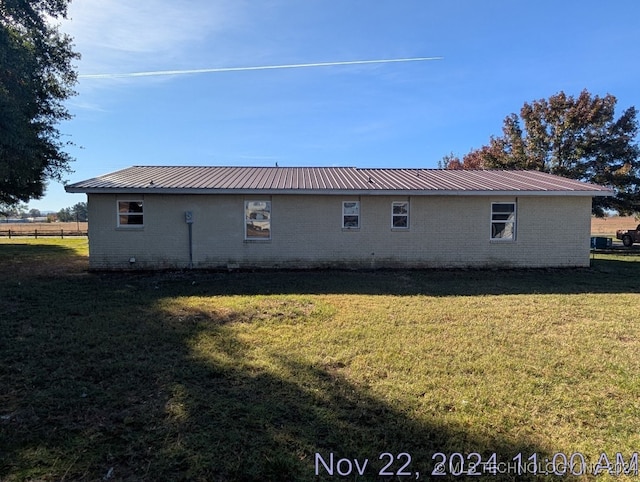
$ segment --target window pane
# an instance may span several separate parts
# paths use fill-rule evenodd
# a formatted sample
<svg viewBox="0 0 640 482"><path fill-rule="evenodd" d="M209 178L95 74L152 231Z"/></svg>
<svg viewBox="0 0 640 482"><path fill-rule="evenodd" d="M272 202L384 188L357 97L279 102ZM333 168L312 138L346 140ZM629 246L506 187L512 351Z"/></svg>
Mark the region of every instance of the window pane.
<svg viewBox="0 0 640 482"><path fill-rule="evenodd" d="M409 214L409 202L392 202L392 228L408 228Z"/></svg>
<svg viewBox="0 0 640 482"><path fill-rule="evenodd" d="M511 213L515 211L515 204L511 203L494 203L492 206L492 211L495 213L499 212L502 213Z"/></svg>
<svg viewBox="0 0 640 482"><path fill-rule="evenodd" d="M513 221L515 218L515 213L494 213L492 216L492 220L497 221L508 221L506 220Z"/></svg>
<svg viewBox="0 0 640 482"><path fill-rule="evenodd" d="M357 202L344 202L343 205L343 214L346 215L355 215L359 214L359 203Z"/></svg>
<svg viewBox="0 0 640 482"><path fill-rule="evenodd" d="M118 219L118 226L143 226L144 222L143 209L143 201L117 201Z"/></svg>
<svg viewBox="0 0 640 482"><path fill-rule="evenodd" d="M492 238L499 239L513 239L513 223L492 223Z"/></svg>
<svg viewBox="0 0 640 482"><path fill-rule="evenodd" d="M245 231L247 239L270 239L270 221L271 201L245 201Z"/></svg>
<svg viewBox="0 0 640 482"><path fill-rule="evenodd" d="M143 225L143 216L141 215L120 215L119 218L119 224L122 225Z"/></svg>
<svg viewBox="0 0 640 482"><path fill-rule="evenodd" d="M406 216L394 216L393 219L393 227L398 228L407 228L408 226L408 217Z"/></svg>
<svg viewBox="0 0 640 482"><path fill-rule="evenodd" d="M408 203L399 203L395 202L394 204L393 202L393 215L400 214L404 215L408 214Z"/></svg>
<svg viewBox="0 0 640 482"><path fill-rule="evenodd" d="M516 207L516 203L492 203L491 208L491 239L515 240Z"/></svg>
<svg viewBox="0 0 640 482"><path fill-rule="evenodd" d="M495 221L507 221L505 220L514 221L515 219L515 203L493 203L492 206L492 220Z"/></svg>
<svg viewBox="0 0 640 482"><path fill-rule="evenodd" d="M118 209L120 213L143 213L143 202L139 201L119 201L118 205L120 205Z"/></svg>
<svg viewBox="0 0 640 482"><path fill-rule="evenodd" d="M251 238L270 239L270 229L268 223L252 222L251 223L247 223L246 228L246 238Z"/></svg>
<svg viewBox="0 0 640 482"><path fill-rule="evenodd" d="M359 225L359 217L357 216L344 216L344 227L350 227L357 228Z"/></svg>

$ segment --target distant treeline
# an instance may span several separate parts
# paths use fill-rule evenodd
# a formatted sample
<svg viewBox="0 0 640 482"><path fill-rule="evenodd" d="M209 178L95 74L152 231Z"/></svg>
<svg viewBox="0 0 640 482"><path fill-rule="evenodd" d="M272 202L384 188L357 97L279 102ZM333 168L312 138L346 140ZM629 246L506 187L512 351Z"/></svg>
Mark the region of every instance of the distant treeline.
<svg viewBox="0 0 640 482"><path fill-rule="evenodd" d="M14 207L10 212L4 213L4 216L0 217L0 223L33 223L56 222L86 222L88 218L87 202L80 202L71 207L64 208L56 213L47 213L46 215L37 209L32 209L28 211L23 207Z"/></svg>

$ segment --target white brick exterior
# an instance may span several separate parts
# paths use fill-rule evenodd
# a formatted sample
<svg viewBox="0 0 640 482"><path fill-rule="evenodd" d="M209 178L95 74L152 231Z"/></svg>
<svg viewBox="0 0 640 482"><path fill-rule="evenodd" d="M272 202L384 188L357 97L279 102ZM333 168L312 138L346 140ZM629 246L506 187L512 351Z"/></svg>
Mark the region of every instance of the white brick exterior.
<svg viewBox="0 0 640 482"><path fill-rule="evenodd" d="M355 268L510 267L577 267L589 265L591 196L531 196L513 197L434 195L421 196L253 195L233 195L89 194L90 268L95 269L144 269L185 268L189 266L189 239L185 211L193 211L193 264L195 268L259 267L270 268L343 267ZM248 241L244 239L244 200L271 200L271 239L267 241ZM491 203L496 201L517 202L516 241L490 241ZM117 228L117 200L144 200L144 227ZM360 200L360 229L342 229L342 201ZM409 229L391 229L392 201L410 202Z"/></svg>

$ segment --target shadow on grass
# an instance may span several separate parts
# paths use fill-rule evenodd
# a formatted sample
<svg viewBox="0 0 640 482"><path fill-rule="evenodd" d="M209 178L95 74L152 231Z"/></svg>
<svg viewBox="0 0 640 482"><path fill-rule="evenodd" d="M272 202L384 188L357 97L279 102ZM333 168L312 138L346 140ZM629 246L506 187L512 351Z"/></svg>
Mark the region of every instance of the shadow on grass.
<svg viewBox="0 0 640 482"><path fill-rule="evenodd" d="M0 260L3 262L8 262L20 260L23 261L32 261L40 258L65 257L73 256L76 252L71 248L63 245L39 244L29 243L17 241L13 241L10 243L5 242L0 245Z"/></svg>
<svg viewBox="0 0 640 482"><path fill-rule="evenodd" d="M623 259L594 259L590 268L563 269L419 270L340 271L334 270L233 272L189 272L157 274L152 273L111 275L146 283L168 284L189 282L195 285L194 294L210 295L293 294L337 294L459 296L529 294L636 293L640 291L640 256Z"/></svg>
<svg viewBox="0 0 640 482"><path fill-rule="evenodd" d="M51 244L52 240L45 241L41 244L37 244L35 239L28 243L17 241L0 243L0 265L5 273L13 277L27 277L40 276L63 275L85 273L88 268L88 257L78 255L74 249L64 244L63 239L57 244Z"/></svg>
<svg viewBox="0 0 640 482"><path fill-rule="evenodd" d="M102 279L136 285L182 285L186 282L199 286L191 294L219 295L282 294L340 294L462 296L519 294L638 293L640 288L640 254L628 250L614 255L598 255L597 259L591 259L591 268L543 269L503 269L395 270L356 271L336 270L291 270L223 272L215 271L151 272L131 271L94 273ZM80 256L72 249L63 245L14 244L0 244L0 263L7 272L15 276L64 276L70 274L87 274L88 260L86 256Z"/></svg>
<svg viewBox="0 0 640 482"><path fill-rule="evenodd" d="M250 347L229 328L243 318L243 313L212 314L197 311L181 319L162 308L162 300L183 295L197 286L161 286L151 283L129 284L116 277L89 276L83 279L32 280L28 285L1 281L0 330L0 480L200 480L205 481L358 480L405 480L429 477L442 457L433 455L439 451L447 457L442 473L451 474L450 457L460 452L466 465L477 457L467 455L477 451L485 462L495 452L499 462L509 461L516 453L544 455L545 449L530 440L477 433L474 428L444 423L437 413L429 420L412 418L409 408L386 403L366 386L350 381L342 374L343 366L329 363L315 366L284 353L267 353L267 365L255 365L249 357ZM209 344L205 353L195 350L195 342L205 336ZM408 471L412 476L379 475L388 463L387 472ZM512 476L492 476L492 480L515 480ZM486 474L490 467L477 467Z"/></svg>
<svg viewBox="0 0 640 482"><path fill-rule="evenodd" d="M431 477L439 451L447 457L443 472L451 476L451 455L462 454L467 470L477 451L485 462L495 452L499 462L509 462L516 454L545 456L549 449L503 432L489 435L478 427L446 423L446 413L418 419L411 415L411 407L395 406L376 395L365 385L347 378L340 363L314 365L286 353L266 353L266 364L252 363L250 346L230 328L245 318L242 312L219 313L195 312L180 320L163 308L163 301L180 296L224 294L319 293L468 295L481 294L534 293L637 292L638 264L619 260L596 260L593 268L585 270L313 272L98 274L79 277L54 274L45 258L56 259L76 274L74 263L87 260L59 247L35 248L24 246L13 253L29 253L21 258L20 277L5 277L0 284L0 480L9 480L406 480ZM411 476L379 475L382 468L395 475L408 460L409 453L412 462L404 468ZM197 352L195 343L204 336L209 342L206 352ZM512 475L490 476L495 480L527 480ZM334 470L333 476L315 454Z"/></svg>

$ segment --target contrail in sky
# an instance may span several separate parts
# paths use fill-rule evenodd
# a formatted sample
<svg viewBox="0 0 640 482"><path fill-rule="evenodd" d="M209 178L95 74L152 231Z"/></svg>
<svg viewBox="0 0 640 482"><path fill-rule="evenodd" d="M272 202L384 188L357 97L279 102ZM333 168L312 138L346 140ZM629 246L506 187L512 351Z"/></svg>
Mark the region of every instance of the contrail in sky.
<svg viewBox="0 0 640 482"><path fill-rule="evenodd" d="M202 69L174 70L120 73L84 74L77 75L79 78L90 79L131 78L139 77L164 76L226 72L249 71L303 68L352 65L393 63L408 62L416 62L436 60L440 60L444 57L419 57L415 58L387 59L328 62L297 64L239 67L208 68Z"/></svg>

